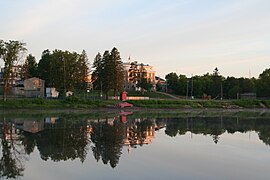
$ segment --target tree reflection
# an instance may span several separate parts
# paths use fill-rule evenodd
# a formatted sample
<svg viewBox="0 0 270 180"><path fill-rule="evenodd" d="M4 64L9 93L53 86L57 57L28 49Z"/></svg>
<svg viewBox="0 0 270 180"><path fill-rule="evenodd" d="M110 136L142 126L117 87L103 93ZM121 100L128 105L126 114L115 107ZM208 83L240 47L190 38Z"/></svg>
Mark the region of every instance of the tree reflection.
<svg viewBox="0 0 270 180"><path fill-rule="evenodd" d="M0 125L0 132L2 156L0 160L0 177L7 178L17 178L23 175L24 167L24 163L26 156L32 154L37 146L42 160L62 161L79 159L83 163L85 160L90 147L96 160L109 165L114 168L118 165L122 154L123 146L128 146L128 153L133 148L152 143L155 137L155 131L164 128L165 134L171 137L186 135L187 132L208 136L213 139L214 144L218 144L224 133L228 133L256 131L259 137L265 144L270 145L270 123L269 118L260 117L256 118L230 117L191 117L154 119L140 118L130 118L126 121L122 122L117 118L108 118L101 120L95 120L91 121L83 120L76 120L60 118L49 121L22 121L20 127L25 127L24 131L19 130L15 121L14 123L3 121ZM34 133L30 133L33 129L28 127L34 128Z"/></svg>
<svg viewBox="0 0 270 180"><path fill-rule="evenodd" d="M92 123L92 127L91 140L93 143L92 149L94 157L98 162L101 158L104 164L108 164L109 163L113 168L116 167L119 162L120 157L122 153L123 140L125 127L124 124L118 121L114 121L113 124L109 124L107 118L105 122Z"/></svg>
<svg viewBox="0 0 270 180"><path fill-rule="evenodd" d="M61 161L61 160L65 161L69 159L73 160L79 158L81 162L84 162L88 151L88 147L89 141L87 134L87 126L86 126L80 122L78 124L74 124L65 120L59 120L56 128L46 129L39 134L39 136L36 136L36 143L42 159L46 161L46 160L50 159L54 161Z"/></svg>
<svg viewBox="0 0 270 180"><path fill-rule="evenodd" d="M19 141L18 135L13 127L11 123L6 123L4 120L2 127L1 126L2 132L1 144L2 148L2 156L0 160L0 178L3 177L8 179L11 178L18 178L19 176L23 176L24 166L23 160L25 160L24 154L25 155L24 151L22 151L22 147Z"/></svg>

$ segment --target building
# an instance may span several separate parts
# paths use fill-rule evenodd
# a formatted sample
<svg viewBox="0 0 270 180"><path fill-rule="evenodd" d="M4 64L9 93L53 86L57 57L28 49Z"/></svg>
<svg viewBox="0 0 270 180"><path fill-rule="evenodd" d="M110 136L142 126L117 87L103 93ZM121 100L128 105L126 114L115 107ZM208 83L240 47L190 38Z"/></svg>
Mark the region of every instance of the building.
<svg viewBox="0 0 270 180"><path fill-rule="evenodd" d="M166 80L161 78L157 76L155 78L156 90L158 91L167 92L167 84Z"/></svg>
<svg viewBox="0 0 270 180"><path fill-rule="evenodd" d="M17 81L20 81L21 80L21 76L20 74L21 70L21 66L13 66L10 73L8 81L9 86L15 86ZM3 85L4 85L4 75L5 69L3 68L1 68L0 73L0 84Z"/></svg>
<svg viewBox="0 0 270 180"><path fill-rule="evenodd" d="M11 69L11 71L9 75L9 78L7 80L8 92L6 93L10 94L12 87L14 87L18 84L17 83L21 81L21 73L20 75L21 70L21 66L13 66ZM6 69L2 68L0 70L0 89L1 93L2 93L4 85L5 85L5 80L4 78L5 70Z"/></svg>
<svg viewBox="0 0 270 180"><path fill-rule="evenodd" d="M41 79L34 77L24 80L24 90L25 94L24 92L25 97L44 97L45 93L44 90L45 92L45 81Z"/></svg>
<svg viewBox="0 0 270 180"><path fill-rule="evenodd" d="M242 93L241 95L240 93L240 98L243 99L256 99L257 97L256 93Z"/></svg>
<svg viewBox="0 0 270 180"><path fill-rule="evenodd" d="M144 77L143 76L153 85L153 90L155 90L155 75L156 71L154 70L154 66L146 65L142 63L139 63L136 61L132 62L129 62L123 63L124 71L124 89L129 90L134 90L139 91L140 89L137 85L139 81L140 77Z"/></svg>
<svg viewBox="0 0 270 180"><path fill-rule="evenodd" d="M19 96L32 98L37 97L43 98L45 94L45 81L41 79L34 77L32 78L30 78L23 81L23 84L20 84L13 88L13 93L15 96Z"/></svg>
<svg viewBox="0 0 270 180"><path fill-rule="evenodd" d="M58 98L59 94L59 92L55 89L57 88L48 88L47 86L46 91L46 98Z"/></svg>

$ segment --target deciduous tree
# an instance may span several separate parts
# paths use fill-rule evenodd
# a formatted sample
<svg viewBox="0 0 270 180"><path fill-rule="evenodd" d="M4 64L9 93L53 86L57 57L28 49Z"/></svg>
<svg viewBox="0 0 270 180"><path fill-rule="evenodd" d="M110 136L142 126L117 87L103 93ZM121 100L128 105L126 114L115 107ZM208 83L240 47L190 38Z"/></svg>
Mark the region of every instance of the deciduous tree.
<svg viewBox="0 0 270 180"><path fill-rule="evenodd" d="M9 81L12 76L14 76L12 69L17 61L19 60L19 56L24 52L26 51L25 45L27 45L24 43L19 41L11 40L4 42L2 39L0 42L0 58L2 58L4 62L4 99L6 102L7 95L7 91L10 89L11 85Z"/></svg>

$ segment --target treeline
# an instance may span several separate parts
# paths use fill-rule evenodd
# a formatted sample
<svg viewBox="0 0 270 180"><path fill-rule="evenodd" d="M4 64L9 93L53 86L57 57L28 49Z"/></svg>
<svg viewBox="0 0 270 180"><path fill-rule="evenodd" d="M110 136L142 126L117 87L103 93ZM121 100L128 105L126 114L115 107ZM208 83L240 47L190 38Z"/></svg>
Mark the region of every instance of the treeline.
<svg viewBox="0 0 270 180"><path fill-rule="evenodd" d="M88 67L88 59L85 51L83 50L81 54L74 52L65 51L59 50L54 50L52 53L48 50L44 50L42 54L41 58L37 64L35 58L31 54L27 56L26 60L22 67L22 75L23 79L34 77L38 77L44 80L46 87L55 87L59 91L75 90L85 89L87 85L87 80L89 68Z"/></svg>
<svg viewBox="0 0 270 180"><path fill-rule="evenodd" d="M45 87L54 87L62 94L67 91L86 90L90 82L93 82L94 88L103 91L107 95L110 90L113 90L115 95L118 92L122 92L124 87L124 79L123 64L121 60L120 54L117 48L113 48L110 53L107 49L102 56L99 52L94 60L93 66L89 67L88 57L84 49L81 53L59 50L55 50L51 51L47 49L42 52L41 59L37 62L35 57L33 55L29 54L23 64L21 65L20 72L13 72L13 68L18 64L19 56L23 55L26 51L26 44L19 41L6 41L0 40L0 59L3 59L4 63L4 97L6 97L7 91L11 89L10 79L14 78L14 74L18 74L24 80L32 77L36 77L45 80ZM95 68L90 79L90 68Z"/></svg>
<svg viewBox="0 0 270 180"><path fill-rule="evenodd" d="M41 58L38 63L33 55L29 54L26 58L25 62L21 65L17 65L21 56L27 51L26 44L19 41L12 41L14 40L6 41L0 40L0 57L4 62L4 72L3 76L4 88L4 95L6 98L7 91L10 90L11 86L10 80L14 80L15 77L19 77L23 79L27 79L33 77L37 77L45 80L46 87L55 87L59 91L81 89L85 89L87 84L87 80L89 71L88 64L88 59L85 51L83 50L81 54L74 52L65 51L59 50L55 50L51 53L50 50L43 50ZM17 66L17 68L13 68Z"/></svg>
<svg viewBox="0 0 270 180"><path fill-rule="evenodd" d="M212 74L208 73L201 76L197 75L193 76L194 77L189 78L185 75L173 73L173 72L166 75L167 85L167 90L172 92L178 95L188 97L202 98L202 97L206 98L219 99L223 98L230 99L235 99L240 98L240 95L244 93L256 93L257 97L266 98L270 98L270 69L267 69L260 74L258 79L254 78L237 78L229 76L226 78L220 74L218 68L215 68Z"/></svg>

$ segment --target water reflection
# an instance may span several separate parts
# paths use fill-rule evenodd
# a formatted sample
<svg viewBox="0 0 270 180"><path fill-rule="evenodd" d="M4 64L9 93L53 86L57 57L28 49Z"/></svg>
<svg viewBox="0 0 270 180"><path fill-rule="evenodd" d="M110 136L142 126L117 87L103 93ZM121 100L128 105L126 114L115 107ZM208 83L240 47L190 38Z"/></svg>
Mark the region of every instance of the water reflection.
<svg viewBox="0 0 270 180"><path fill-rule="evenodd" d="M161 129L165 128L165 134L172 137L184 135L188 132L192 134L200 134L211 137L214 143L218 144L222 134L226 132L231 133L239 132L242 133L252 131L257 132L261 141L267 145L270 145L270 123L269 119L260 117L261 118L220 117L197 117L175 118L128 118L122 116L113 118L75 120L71 118L53 117L49 117L37 119L2 119L0 122L1 156L0 165L0 177L9 178L16 178L22 176L25 168L24 165L31 153L37 148L40 154L40 158L45 161L50 160L57 162L62 161L79 159L83 164L86 159L87 154L92 151L95 161L110 165L113 168L118 165L123 151L123 147L126 146L129 152L134 148L150 144L155 140L155 132Z"/></svg>

